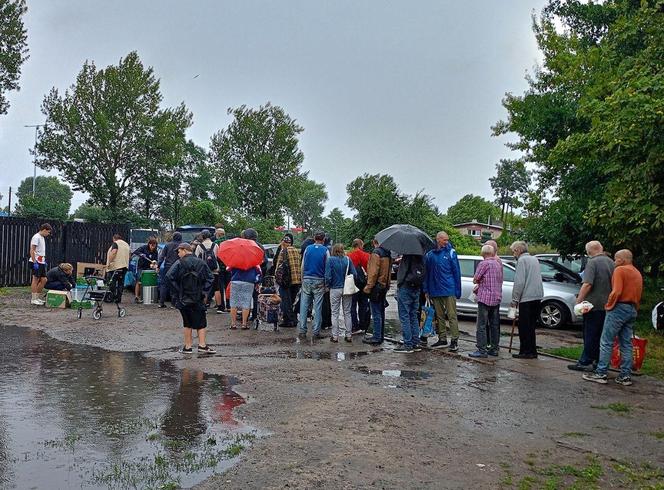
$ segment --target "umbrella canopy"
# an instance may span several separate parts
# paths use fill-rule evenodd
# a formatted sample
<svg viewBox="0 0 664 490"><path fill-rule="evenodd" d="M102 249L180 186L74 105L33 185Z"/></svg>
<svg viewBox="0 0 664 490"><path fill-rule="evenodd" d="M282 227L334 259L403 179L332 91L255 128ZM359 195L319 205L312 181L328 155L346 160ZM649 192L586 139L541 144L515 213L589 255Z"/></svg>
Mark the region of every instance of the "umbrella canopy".
<svg viewBox="0 0 664 490"><path fill-rule="evenodd" d="M250 269L262 263L264 258L264 251L255 241L241 238L236 238L222 242L219 246L218 251L218 257L227 267L244 270Z"/></svg>
<svg viewBox="0 0 664 490"><path fill-rule="evenodd" d="M400 254L419 255L423 255L428 251L434 248L435 244L431 238L424 232L418 228L407 224L395 224L381 231L375 236L380 246Z"/></svg>

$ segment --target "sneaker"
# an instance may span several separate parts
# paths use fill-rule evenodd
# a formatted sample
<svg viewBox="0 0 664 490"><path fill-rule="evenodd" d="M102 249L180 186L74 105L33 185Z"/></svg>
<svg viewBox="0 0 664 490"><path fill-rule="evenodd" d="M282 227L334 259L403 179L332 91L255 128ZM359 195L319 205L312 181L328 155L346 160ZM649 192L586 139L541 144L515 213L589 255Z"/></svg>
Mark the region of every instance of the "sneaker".
<svg viewBox="0 0 664 490"><path fill-rule="evenodd" d="M492 350L488 351L488 353L489 356L498 357L499 355L499 354L498 350Z"/></svg>
<svg viewBox="0 0 664 490"><path fill-rule="evenodd" d="M144 301L140 298L139 297L135 297L134 302L137 304L142 304L143 302Z"/></svg>
<svg viewBox="0 0 664 490"><path fill-rule="evenodd" d="M444 340L438 340L438 341L429 347L432 349L439 349L443 348L448 345L448 343L446 339L442 339Z"/></svg>
<svg viewBox="0 0 664 490"><path fill-rule="evenodd" d="M394 349L395 354L396 353L412 353L414 352L412 348L404 346L399 346Z"/></svg>
<svg viewBox="0 0 664 490"><path fill-rule="evenodd" d="M225 313L225 310L221 309L222 308L217 308L216 310L216 314L221 314Z"/></svg>
<svg viewBox="0 0 664 490"><path fill-rule="evenodd" d="M487 353L483 353L479 351L474 351L476 352L469 353L468 356L472 358L487 358L488 356L488 354Z"/></svg>
<svg viewBox="0 0 664 490"><path fill-rule="evenodd" d="M631 377L627 376L619 376L614 380L617 384L625 386L629 386L633 384Z"/></svg>
<svg viewBox="0 0 664 490"><path fill-rule="evenodd" d="M183 346L179 351L180 353L185 354L192 354L193 352L193 348L191 347L187 348Z"/></svg>
<svg viewBox="0 0 664 490"><path fill-rule="evenodd" d="M584 380L591 381L602 384L607 384L607 375L605 374L600 374L596 372L592 372L594 373L589 373L585 374L582 376Z"/></svg>
<svg viewBox="0 0 664 490"><path fill-rule="evenodd" d="M453 339L452 341L451 339L449 350L451 352L457 352L458 350L458 341Z"/></svg>
<svg viewBox="0 0 664 490"><path fill-rule="evenodd" d="M163 309L168 307L164 304L161 304L157 307Z"/></svg>
<svg viewBox="0 0 664 490"><path fill-rule="evenodd" d="M421 345L426 346L428 343L428 337L421 336L419 340Z"/></svg>
<svg viewBox="0 0 664 490"><path fill-rule="evenodd" d="M365 338L361 340L363 343L376 346L382 344L382 341L375 340L372 338Z"/></svg>
<svg viewBox="0 0 664 490"><path fill-rule="evenodd" d="M208 345L204 346L200 346L199 344L198 349L198 353L214 354L216 351L215 349Z"/></svg>
<svg viewBox="0 0 664 490"><path fill-rule="evenodd" d="M333 343L338 343L338 338L334 337L330 337L330 341Z"/></svg>
<svg viewBox="0 0 664 490"><path fill-rule="evenodd" d="M415 346L413 346L412 349L414 352L421 352L423 348L421 347L423 346L417 345Z"/></svg>
<svg viewBox="0 0 664 490"><path fill-rule="evenodd" d="M39 299L34 299L32 300L31 301L31 305L42 306L46 303L45 302Z"/></svg>
<svg viewBox="0 0 664 490"><path fill-rule="evenodd" d="M589 372L593 372L593 365L591 364L583 365L585 364L576 363L574 364L568 364L567 368L574 371Z"/></svg>

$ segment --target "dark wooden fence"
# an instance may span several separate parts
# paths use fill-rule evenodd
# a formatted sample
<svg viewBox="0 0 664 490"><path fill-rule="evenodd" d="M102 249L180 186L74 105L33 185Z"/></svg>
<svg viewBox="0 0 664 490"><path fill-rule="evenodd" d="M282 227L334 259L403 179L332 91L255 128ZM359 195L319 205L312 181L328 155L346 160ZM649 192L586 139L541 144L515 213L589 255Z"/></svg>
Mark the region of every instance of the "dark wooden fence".
<svg viewBox="0 0 664 490"><path fill-rule="evenodd" d="M128 225L98 224L71 222L65 223L47 220L0 217L0 287L29 285L31 280L31 273L28 264L31 237L39 230L39 225L46 221L53 227L53 233L46 239L47 259L50 268L61 262L68 262L75 266L79 262L104 263L107 251L111 243L113 234L119 233L128 239L130 229Z"/></svg>

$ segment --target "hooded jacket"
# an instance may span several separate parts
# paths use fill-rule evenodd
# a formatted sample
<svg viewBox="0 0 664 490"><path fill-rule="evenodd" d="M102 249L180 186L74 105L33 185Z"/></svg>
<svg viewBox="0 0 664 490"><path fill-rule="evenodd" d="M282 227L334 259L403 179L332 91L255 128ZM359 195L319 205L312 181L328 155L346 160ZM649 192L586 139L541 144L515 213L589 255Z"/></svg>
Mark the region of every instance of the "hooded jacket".
<svg viewBox="0 0 664 490"><path fill-rule="evenodd" d="M426 254L425 259L426 278L423 284L423 292L431 297L438 297L455 296L458 300L461 296L461 282L460 267L457 254L450 242L445 247L432 250Z"/></svg>
<svg viewBox="0 0 664 490"><path fill-rule="evenodd" d="M365 293L369 293L372 290L376 283L379 283L389 290L391 274L391 255L389 251L381 247L378 247L373 250L368 262L367 273L367 284L364 290Z"/></svg>
<svg viewBox="0 0 664 490"><path fill-rule="evenodd" d="M177 251L178 246L182 243L182 235L178 232L173 233L172 241L168 242L162 250L159 259L159 267L161 267L163 262L165 272L167 272L175 262L179 260L179 257Z"/></svg>

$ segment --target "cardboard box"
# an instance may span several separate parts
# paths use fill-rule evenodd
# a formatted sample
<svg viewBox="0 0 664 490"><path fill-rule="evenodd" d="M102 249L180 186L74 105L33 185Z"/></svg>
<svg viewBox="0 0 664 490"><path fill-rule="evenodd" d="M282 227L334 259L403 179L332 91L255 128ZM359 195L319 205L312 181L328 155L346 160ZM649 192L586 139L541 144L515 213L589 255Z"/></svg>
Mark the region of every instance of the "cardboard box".
<svg viewBox="0 0 664 490"><path fill-rule="evenodd" d="M71 302L71 298L69 292L63 291L49 290L47 294L46 301L46 306L50 308L67 308Z"/></svg>

